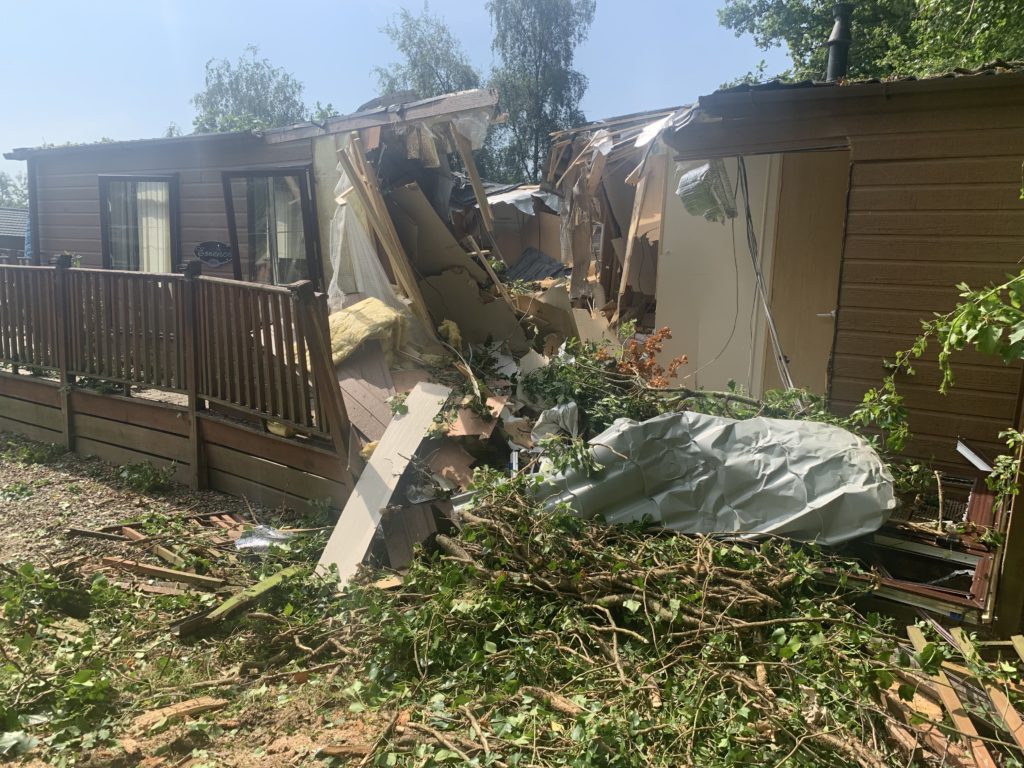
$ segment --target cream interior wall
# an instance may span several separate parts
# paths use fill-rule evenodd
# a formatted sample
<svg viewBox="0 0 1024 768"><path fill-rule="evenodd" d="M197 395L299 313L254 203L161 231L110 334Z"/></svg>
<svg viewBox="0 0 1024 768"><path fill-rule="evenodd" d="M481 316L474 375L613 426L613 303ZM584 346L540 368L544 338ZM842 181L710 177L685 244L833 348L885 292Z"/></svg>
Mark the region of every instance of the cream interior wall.
<svg viewBox="0 0 1024 768"><path fill-rule="evenodd" d="M764 316L755 303L754 278L743 215L742 195L737 195L740 216L721 225L689 214L675 193L682 172L699 163L690 163L677 170L674 163L667 178L658 273L656 325L670 327L673 337L665 346L664 359L686 354L690 362L679 371L679 385L723 390L731 379L756 396L761 392L764 366ZM765 276L770 279L779 186L780 155L745 157L752 215ZM737 187L737 159L724 160L733 188Z"/></svg>
<svg viewBox="0 0 1024 768"><path fill-rule="evenodd" d="M828 384L828 368L832 349L847 197L849 185L850 153L845 151L789 153L783 157L771 287L772 306L782 348L788 359L790 374L796 386L825 396ZM764 388L781 388L781 378L770 356L764 364Z"/></svg>

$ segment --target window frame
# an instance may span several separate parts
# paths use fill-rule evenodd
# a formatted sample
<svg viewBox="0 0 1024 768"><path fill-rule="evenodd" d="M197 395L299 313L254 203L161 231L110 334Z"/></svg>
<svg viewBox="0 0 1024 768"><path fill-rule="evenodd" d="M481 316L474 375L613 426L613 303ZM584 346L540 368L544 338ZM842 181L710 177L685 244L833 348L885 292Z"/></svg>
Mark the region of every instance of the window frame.
<svg viewBox="0 0 1024 768"><path fill-rule="evenodd" d="M308 276L317 291L321 290L324 278L319 230L315 200L315 184L312 164L300 166L222 170L222 184L233 263L233 275L235 280L243 280L239 234L237 226L232 180L239 179L249 181L260 178L293 176L300 179L299 188ZM247 194L246 206L250 207L251 196ZM247 209L247 214L251 219L252 211Z"/></svg>
<svg viewBox="0 0 1024 768"><path fill-rule="evenodd" d="M179 176L176 172L169 174L98 174L102 261L104 269L112 269L109 197L110 182L164 182L169 184L169 216L171 267L171 274L180 268L180 219ZM136 269L127 271L137 272L140 270Z"/></svg>

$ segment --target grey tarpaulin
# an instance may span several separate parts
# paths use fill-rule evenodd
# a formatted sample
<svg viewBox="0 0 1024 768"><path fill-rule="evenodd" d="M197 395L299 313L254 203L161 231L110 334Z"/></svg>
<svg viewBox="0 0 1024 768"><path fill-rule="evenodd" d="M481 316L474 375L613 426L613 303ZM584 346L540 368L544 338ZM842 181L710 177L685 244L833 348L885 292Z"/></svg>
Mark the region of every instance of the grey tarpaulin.
<svg viewBox="0 0 1024 768"><path fill-rule="evenodd" d="M641 423L622 418L589 442L596 459L605 469L589 477L573 471L547 478L543 486L551 504L565 500L583 517L602 516L609 524L636 521L647 516L683 533L773 534L832 545L875 531L884 523L895 506L892 476L867 441L841 428L817 422L756 418L742 421L690 412L665 414Z"/></svg>

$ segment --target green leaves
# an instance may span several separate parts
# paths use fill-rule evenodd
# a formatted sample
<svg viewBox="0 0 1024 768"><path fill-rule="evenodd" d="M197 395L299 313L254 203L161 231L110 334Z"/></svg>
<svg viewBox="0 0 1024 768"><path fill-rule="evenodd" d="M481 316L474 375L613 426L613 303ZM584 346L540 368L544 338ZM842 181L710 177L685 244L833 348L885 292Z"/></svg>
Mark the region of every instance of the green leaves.
<svg viewBox="0 0 1024 768"><path fill-rule="evenodd" d="M948 658L944 648L935 643L927 643L915 656L916 661L927 674L934 675L941 671L942 662Z"/></svg>
<svg viewBox="0 0 1024 768"><path fill-rule="evenodd" d="M854 54L851 58L850 76L854 78L935 75L960 67L972 68L998 60L1010 61L1024 57L1024 35L1017 21L1024 12L1024 2L1019 0L860 0L854 10ZM753 34L757 46L767 49L785 44L793 58L793 69L785 74L797 79L823 79L827 54L826 41L833 24L832 3L812 0L727 0L719 13L720 23L740 34Z"/></svg>

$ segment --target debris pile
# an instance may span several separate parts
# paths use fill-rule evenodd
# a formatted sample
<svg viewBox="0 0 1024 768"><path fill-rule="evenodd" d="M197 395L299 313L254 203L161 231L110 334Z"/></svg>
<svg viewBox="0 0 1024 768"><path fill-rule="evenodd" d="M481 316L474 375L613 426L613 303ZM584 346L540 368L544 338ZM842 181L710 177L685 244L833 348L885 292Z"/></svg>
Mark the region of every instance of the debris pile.
<svg viewBox="0 0 1024 768"><path fill-rule="evenodd" d="M460 513L461 534L436 538L441 554L415 564L401 585L387 592L359 586L349 593L364 618L381 628L371 652L372 679L362 699L396 709L394 725L376 749L382 757L393 750L439 763L447 759L487 765L824 765L965 764L975 748L1004 763L1017 752L1013 708L987 706L976 676L1012 696L1022 660L1014 655L999 666L985 665L962 634L970 658L955 666L956 688L939 675L954 652L941 641L920 644L921 630L912 627L913 647L888 620L860 614L851 606L858 589L823 590L822 573L844 574L851 566L774 539L756 549L634 526L613 527L582 521L562 509L546 511L537 506L530 480L493 473L483 479L474 506ZM952 705L952 728L940 710L961 690L975 706Z"/></svg>
<svg viewBox="0 0 1024 768"><path fill-rule="evenodd" d="M1024 733L1016 713L1024 638L996 646L925 623L903 636L894 623L855 608L872 584L856 565L774 537L755 546L679 534L641 522L618 526L578 518L565 505L543 506L535 473L486 468L475 473L473 498L448 507L449 518L404 565L404 573L364 567L339 596L336 572L318 573L314 564L325 548L327 522L258 511L258 517L151 515L103 530L76 529L68 533L95 542L95 553L48 569L4 567L0 580L1 715L7 755L23 749L91 753L95 765L160 756L148 765L174 765L200 747L213 759L238 741L270 749L284 735L269 717L302 701L331 715L288 725L304 737L289 760L316 754L366 759L364 764L599 765L759 764L1012 765ZM398 424L440 408L445 393L414 391ZM370 543L371 562L384 562L392 553L378 540Z"/></svg>

